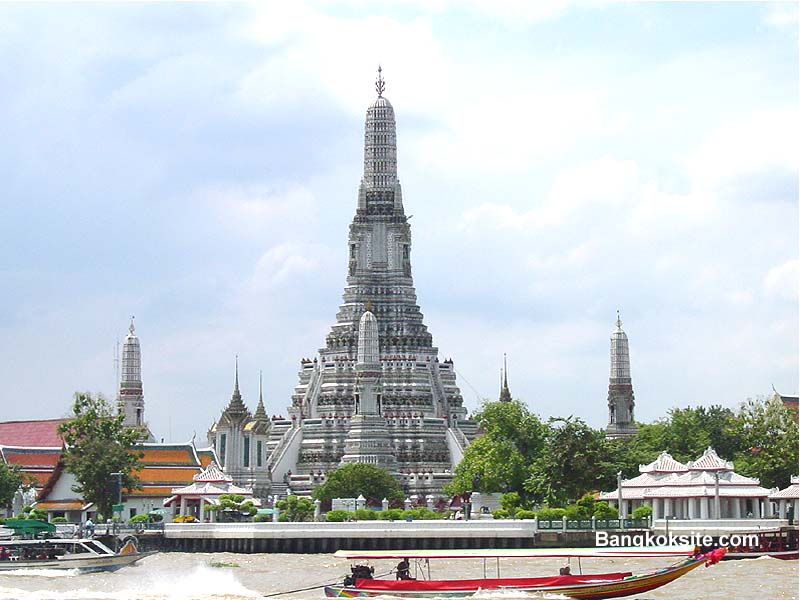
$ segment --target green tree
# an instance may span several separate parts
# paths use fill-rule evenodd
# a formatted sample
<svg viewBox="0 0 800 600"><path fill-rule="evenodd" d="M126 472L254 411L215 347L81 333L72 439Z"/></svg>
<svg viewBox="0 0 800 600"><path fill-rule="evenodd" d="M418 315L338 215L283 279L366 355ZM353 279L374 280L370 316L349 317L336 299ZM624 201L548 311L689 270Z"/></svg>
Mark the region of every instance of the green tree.
<svg viewBox="0 0 800 600"><path fill-rule="evenodd" d="M305 497L300 497L292 495L286 499L280 500L276 503L276 507L280 510L279 521L285 521L298 522L307 521L311 521L313 517L315 508L313 502L309 499Z"/></svg>
<svg viewBox="0 0 800 600"><path fill-rule="evenodd" d="M390 499L403 499L403 493L397 480L388 472L375 466L362 463L345 464L327 475L326 482L314 491L313 497L323 501L335 498L354 498L362 495L366 498L380 501L384 498Z"/></svg>
<svg viewBox="0 0 800 600"><path fill-rule="evenodd" d="M72 418L58 427L65 443L64 458L66 469L75 476L77 483L72 490L81 494L86 501L93 502L103 516L110 516L112 505L118 501L117 478L111 473L122 473L122 487L131 490L140 488L140 482L134 473L139 467L143 452L134 449L140 435L140 431L123 426L124 415L115 410L101 395L93 397L88 393L76 393L72 410Z"/></svg>
<svg viewBox="0 0 800 600"><path fill-rule="evenodd" d="M719 456L730 460L740 447L739 431L740 423L733 411L718 405L708 407L704 406L690 407L682 409L674 408L669 411L668 425L664 433L661 450L666 450L678 461L685 462L698 459L709 446L713 446Z"/></svg>
<svg viewBox="0 0 800 600"><path fill-rule="evenodd" d="M237 494L221 494L219 497L219 505L214 505L206 504L205 509L211 511L217 512L221 520L226 518L229 520L239 520L243 517L251 517L257 514L257 509L250 498L245 499L244 496Z"/></svg>
<svg viewBox="0 0 800 600"><path fill-rule="evenodd" d="M11 506L15 493L23 486L24 478L21 472L19 465L11 465L4 462L0 462L0 505L8 510Z"/></svg>
<svg viewBox="0 0 800 600"><path fill-rule="evenodd" d="M790 475L797 475L798 463L798 423L796 413L775 398L757 398L748 400L740 406L739 416L741 423L741 438L740 451L734 463L741 474L759 478L761 485L768 488L775 487L784 487L790 484Z"/></svg>
<svg viewBox="0 0 800 600"><path fill-rule="evenodd" d="M563 506L572 501L576 500L589 491L607 489L614 483L616 475L603 432L591 428L578 418L550 418L546 444L547 450L539 455L533 463L530 474L524 485L526 490L539 502L544 502L551 506Z"/></svg>
<svg viewBox="0 0 800 600"><path fill-rule="evenodd" d="M458 494L468 491L477 491L487 493L502 491L515 492L526 497L523 483L528 476L529 466L543 449L547 428L521 401L515 400L510 402L486 402L475 417L484 433L467 447L462 460L456 467L453 481L444 488L448 494Z"/></svg>

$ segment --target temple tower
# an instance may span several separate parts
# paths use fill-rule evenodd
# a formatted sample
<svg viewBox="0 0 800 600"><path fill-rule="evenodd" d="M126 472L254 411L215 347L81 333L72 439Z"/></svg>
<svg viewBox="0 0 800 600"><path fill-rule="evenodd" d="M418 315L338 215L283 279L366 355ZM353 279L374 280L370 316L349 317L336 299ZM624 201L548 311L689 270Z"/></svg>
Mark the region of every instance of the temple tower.
<svg viewBox="0 0 800 600"><path fill-rule="evenodd" d="M635 435L637 429L634 418L634 410L635 402L630 371L629 348L627 334L623 331L618 311L615 331L611 334L610 365L610 375L608 393L609 422L606 431L607 438L617 438Z"/></svg>
<svg viewBox="0 0 800 600"><path fill-rule="evenodd" d="M341 464L354 463L365 463L380 467L393 472L397 465L392 440L388 430L386 420L381 414L381 391L380 387L381 367L379 356L379 338L377 320L370 311L365 311L360 319L356 369L356 411L350 422L350 427L346 438Z"/></svg>
<svg viewBox="0 0 800 600"><path fill-rule="evenodd" d="M121 364L121 370L117 401L118 411L124 414L124 426L139 429L142 433L142 441L155 441L152 434L149 430L144 418L145 409L141 371L141 352L139 339L135 334L134 318L131 317L128 333L123 344Z"/></svg>
<svg viewBox="0 0 800 600"><path fill-rule="evenodd" d="M261 377L259 381L259 401L255 415L251 414L244 402L239 387L238 358L236 358L234 388L230 401L217 420L208 431L208 442L215 450L224 471L237 485L251 489L256 497L264 497L269 493L271 486L270 472L267 463L267 448L270 429L270 423L264 407Z"/></svg>
<svg viewBox="0 0 800 600"><path fill-rule="evenodd" d="M384 94L386 85L379 67L376 83L377 98L366 110L363 171L358 190L355 214L349 228L346 279L342 303L317 358L301 360L299 378L286 421L273 421L271 463L276 480L286 474L292 491L303 493L322 483L326 473L361 452L353 449L356 433L350 430L365 420L374 400L380 417L385 421L399 478L411 490L421 494L438 490L452 478L452 471L476 430L476 424L467 420L452 361L441 361L418 305L411 270L411 232L397 174L396 126L394 109ZM362 325L371 336L374 327L376 347L372 342L363 347L366 356L360 357ZM382 432L372 442L383 444Z"/></svg>

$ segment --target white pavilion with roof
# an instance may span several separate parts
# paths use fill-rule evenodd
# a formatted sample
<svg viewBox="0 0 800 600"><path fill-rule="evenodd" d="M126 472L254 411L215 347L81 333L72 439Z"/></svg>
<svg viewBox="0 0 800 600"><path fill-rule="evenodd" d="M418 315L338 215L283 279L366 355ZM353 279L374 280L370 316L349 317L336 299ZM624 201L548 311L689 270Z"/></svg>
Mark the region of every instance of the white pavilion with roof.
<svg viewBox="0 0 800 600"><path fill-rule="evenodd" d="M758 479L743 476L734 472L733 463L720 458L710 446L698 460L682 464L665 451L654 461L647 465L640 465L640 475L632 479L622 481L621 489L601 494L600 499L621 506L620 514L627 515L638 506L649 505L653 510L652 519L676 518L687 519L715 519L755 517L767 517L767 507L772 491L760 486Z"/></svg>
<svg viewBox="0 0 800 600"><path fill-rule="evenodd" d="M769 496L770 501L776 503L778 508L778 516L782 519L787 518L791 524L797 522L798 514L798 504L800 501L800 484L797 476L792 476L788 487L773 493Z"/></svg>
<svg viewBox="0 0 800 600"><path fill-rule="evenodd" d="M224 473L213 461L205 470L193 477L193 483L185 487L173 489L171 497L164 501L164 507L173 508L173 516L191 515L199 520L203 520L205 511L205 505L219 506L219 497L224 494L236 494L252 500L254 505L259 506L261 501L254 499L252 490L240 487L233 483L233 479ZM215 511L210 511L210 521L215 521ZM174 514L177 508L178 514Z"/></svg>

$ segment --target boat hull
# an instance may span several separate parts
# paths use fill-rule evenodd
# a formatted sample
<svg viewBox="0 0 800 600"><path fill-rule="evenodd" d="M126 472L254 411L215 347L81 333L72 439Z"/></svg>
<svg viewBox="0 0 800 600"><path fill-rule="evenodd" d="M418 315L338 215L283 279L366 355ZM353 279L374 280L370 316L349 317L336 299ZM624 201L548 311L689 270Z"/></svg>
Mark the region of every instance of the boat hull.
<svg viewBox="0 0 800 600"><path fill-rule="evenodd" d="M53 570L77 570L81 572L105 572L114 571L133 564L145 557L154 554L155 552L119 554L104 556L84 556L74 555L58 557L54 559L10 560L0 561L0 572L38 569Z"/></svg>
<svg viewBox="0 0 800 600"><path fill-rule="evenodd" d="M393 596L403 598L454 598L471 596L480 591L495 590L507 592L560 594L574 599L595 600L623 597L643 593L665 585L703 564L704 560L694 559L689 562L673 567L638 576L632 576L610 581L587 581L587 577L573 576L574 582L570 582L568 577L561 578L564 582L553 585L513 585L509 579L509 584L495 587L486 586L486 580L475 580L474 587L459 589L448 589L448 581L442 580L436 589L413 589L413 582L397 582L397 585L379 589L369 587L368 580L360 587L332 586L325 587L325 595L329 597L347 598L385 596Z"/></svg>

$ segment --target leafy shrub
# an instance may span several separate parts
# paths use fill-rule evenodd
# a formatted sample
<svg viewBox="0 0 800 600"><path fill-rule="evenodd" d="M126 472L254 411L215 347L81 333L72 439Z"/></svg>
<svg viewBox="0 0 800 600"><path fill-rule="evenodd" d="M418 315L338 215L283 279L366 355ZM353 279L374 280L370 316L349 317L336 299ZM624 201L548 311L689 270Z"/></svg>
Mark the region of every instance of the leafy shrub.
<svg viewBox="0 0 800 600"><path fill-rule="evenodd" d="M603 501L599 502L594 502L594 510L593 517L600 519L616 519L618 516L618 511L615 507L611 507L608 502Z"/></svg>
<svg viewBox="0 0 800 600"><path fill-rule="evenodd" d="M565 515L565 509L561 508L550 508L546 507L541 509L537 512L537 518L541 520L557 520L562 519Z"/></svg>
<svg viewBox="0 0 800 600"><path fill-rule="evenodd" d="M361 521L372 520L377 520L377 512L369 509L357 509L355 512L355 516L357 520Z"/></svg>
<svg viewBox="0 0 800 600"><path fill-rule="evenodd" d="M642 519L647 518L652 516L652 507L647 505L642 505L633 510L632 515L634 519Z"/></svg>
<svg viewBox="0 0 800 600"><path fill-rule="evenodd" d="M531 510L521 509L517 510L514 516L515 519L528 520L534 519L536 517L536 513Z"/></svg>
<svg viewBox="0 0 800 600"><path fill-rule="evenodd" d="M254 522L271 522L273 517L271 516L273 515L261 514L256 514L253 519Z"/></svg>
<svg viewBox="0 0 800 600"><path fill-rule="evenodd" d="M505 510L512 516L514 515L516 511L520 506L521 501L519 493L515 492L508 492L501 495L500 499L500 503L501 507Z"/></svg>
<svg viewBox="0 0 800 600"><path fill-rule="evenodd" d="M327 512L326 517L326 521L331 522L343 522L348 520L352 514L349 511L341 509L335 509Z"/></svg>
<svg viewBox="0 0 800 600"><path fill-rule="evenodd" d="M390 508L389 510L378 512L378 519L383 520L387 520L391 521L400 520L403 518L402 514L403 510L399 508Z"/></svg>
<svg viewBox="0 0 800 600"><path fill-rule="evenodd" d="M495 510L492 514L495 520L496 519L505 519L509 518L510 515L508 510L500 508L502 509L500 509Z"/></svg>
<svg viewBox="0 0 800 600"><path fill-rule="evenodd" d="M129 522L134 524L143 523L147 523L149 520L149 515L145 514L138 514L130 518Z"/></svg>
<svg viewBox="0 0 800 600"><path fill-rule="evenodd" d="M589 519L591 516L588 507L575 504L566 507L565 511L565 515L567 519L573 520L580 519Z"/></svg>
<svg viewBox="0 0 800 600"><path fill-rule="evenodd" d="M67 519L66 518L62 516L57 516L59 517L54 517L51 519L51 523L66 523Z"/></svg>

